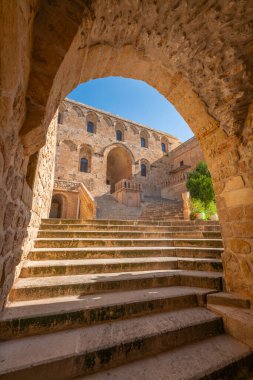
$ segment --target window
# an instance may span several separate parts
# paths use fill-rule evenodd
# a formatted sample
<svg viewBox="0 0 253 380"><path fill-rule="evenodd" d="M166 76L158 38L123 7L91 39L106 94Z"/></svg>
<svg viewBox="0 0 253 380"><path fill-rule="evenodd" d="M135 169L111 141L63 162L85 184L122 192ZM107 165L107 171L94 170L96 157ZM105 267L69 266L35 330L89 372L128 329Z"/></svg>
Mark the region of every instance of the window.
<svg viewBox="0 0 253 380"><path fill-rule="evenodd" d="M122 141L122 131L121 130L117 130L116 133L116 138L118 141Z"/></svg>
<svg viewBox="0 0 253 380"><path fill-rule="evenodd" d="M166 152L166 147L165 143L163 143L161 144L162 150L162 152Z"/></svg>
<svg viewBox="0 0 253 380"><path fill-rule="evenodd" d="M141 147L146 147L146 141L144 137L141 137Z"/></svg>
<svg viewBox="0 0 253 380"><path fill-rule="evenodd" d="M141 164L141 176L142 176L146 177L146 173L147 169L146 171L146 165L145 164Z"/></svg>
<svg viewBox="0 0 253 380"><path fill-rule="evenodd" d="M180 161L180 165L181 167L184 166L184 161Z"/></svg>
<svg viewBox="0 0 253 380"><path fill-rule="evenodd" d="M92 133L94 133L94 123L92 121L88 121L87 126L87 132Z"/></svg>
<svg viewBox="0 0 253 380"><path fill-rule="evenodd" d="M60 112L58 112L58 124L63 124L63 114Z"/></svg>
<svg viewBox="0 0 253 380"><path fill-rule="evenodd" d="M81 158L80 163L80 172L88 172L88 159L84 158Z"/></svg>

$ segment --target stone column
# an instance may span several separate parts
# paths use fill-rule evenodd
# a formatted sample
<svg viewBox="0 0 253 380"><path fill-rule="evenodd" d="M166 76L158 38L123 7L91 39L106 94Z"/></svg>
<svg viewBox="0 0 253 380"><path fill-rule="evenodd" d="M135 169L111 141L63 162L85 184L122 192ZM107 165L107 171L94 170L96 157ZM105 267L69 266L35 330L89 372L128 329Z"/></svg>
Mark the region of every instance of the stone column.
<svg viewBox="0 0 253 380"><path fill-rule="evenodd" d="M190 194L189 192L186 192L182 193L183 204L183 208L184 220L190 220Z"/></svg>

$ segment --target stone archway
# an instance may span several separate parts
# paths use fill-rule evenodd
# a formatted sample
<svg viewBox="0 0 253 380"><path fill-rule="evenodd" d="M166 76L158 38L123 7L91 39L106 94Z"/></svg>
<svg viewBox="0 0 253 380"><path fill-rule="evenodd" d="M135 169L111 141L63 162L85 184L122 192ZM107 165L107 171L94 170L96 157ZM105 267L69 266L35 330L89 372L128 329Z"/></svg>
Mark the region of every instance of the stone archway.
<svg viewBox="0 0 253 380"><path fill-rule="evenodd" d="M213 179L225 248L224 257L225 276L228 289L252 296L253 292L253 282L251 273L253 252L253 228L252 129L253 58L250 48L252 41L252 9L247 1L231 2L229 9L223 0L198 2L171 1L119 2L88 2L56 0L52 2L46 0L29 2L29 7L19 0L7 4L2 13L5 39L2 64L2 131L0 139L1 208L2 218L0 242L3 247L2 299L5 300L11 285L15 268L20 259L22 242L29 222L29 210L31 203L22 188L29 156L40 149L45 144L47 128L60 102L75 86L92 78L111 76L120 76L143 80L154 87L172 103L181 114L194 132L201 146ZM6 214L15 201L15 212L11 217Z"/></svg>
<svg viewBox="0 0 253 380"><path fill-rule="evenodd" d="M115 188L115 184L122 179L130 179L132 175L132 161L130 156L126 149L118 146L113 148L112 148L107 156L106 175L106 183L110 185L110 192L114 194Z"/></svg>
<svg viewBox="0 0 253 380"><path fill-rule="evenodd" d="M61 218L62 214L62 211L63 201L61 196L56 194L57 195L53 195L52 200L51 207L50 211L49 218Z"/></svg>

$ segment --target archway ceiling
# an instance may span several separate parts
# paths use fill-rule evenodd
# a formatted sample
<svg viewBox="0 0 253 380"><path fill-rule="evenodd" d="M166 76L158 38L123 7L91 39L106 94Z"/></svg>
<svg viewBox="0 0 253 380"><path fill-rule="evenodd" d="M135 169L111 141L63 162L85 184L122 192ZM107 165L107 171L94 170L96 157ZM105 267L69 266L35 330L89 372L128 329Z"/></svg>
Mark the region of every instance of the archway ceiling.
<svg viewBox="0 0 253 380"><path fill-rule="evenodd" d="M238 134L242 131L244 122L252 96L253 85L252 80L253 54L252 32L253 4L246 0L227 2L223 0L183 1L141 1L135 0L123 1L95 1L87 2L75 0L56 0L52 2L48 0L40 1L34 25L31 72L27 95L27 115L21 134L24 144L28 151L38 149L44 142L47 127L61 100L78 84L93 78L115 75L141 79L158 89L179 111L199 138L215 128L218 121L227 134Z"/></svg>

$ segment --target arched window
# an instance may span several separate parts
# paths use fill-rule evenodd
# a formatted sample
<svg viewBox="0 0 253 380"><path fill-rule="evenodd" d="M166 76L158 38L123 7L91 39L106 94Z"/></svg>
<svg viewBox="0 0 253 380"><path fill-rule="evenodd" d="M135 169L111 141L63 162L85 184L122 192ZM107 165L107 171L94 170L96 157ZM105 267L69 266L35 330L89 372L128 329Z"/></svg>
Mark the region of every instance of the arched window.
<svg viewBox="0 0 253 380"><path fill-rule="evenodd" d="M166 153L166 144L164 143L161 144L162 150L162 152Z"/></svg>
<svg viewBox="0 0 253 380"><path fill-rule="evenodd" d="M86 172L87 174L88 170L88 159L86 158L81 158L80 163L80 172Z"/></svg>
<svg viewBox="0 0 253 380"><path fill-rule="evenodd" d="M63 114L60 112L58 112L58 124L63 124Z"/></svg>
<svg viewBox="0 0 253 380"><path fill-rule="evenodd" d="M141 147L146 147L146 141L144 137L141 137Z"/></svg>
<svg viewBox="0 0 253 380"><path fill-rule="evenodd" d="M147 171L146 166L143 162L141 165L141 176L142 176L146 177Z"/></svg>
<svg viewBox="0 0 253 380"><path fill-rule="evenodd" d="M118 141L122 141L122 131L121 130L117 130L116 133L116 138Z"/></svg>
<svg viewBox="0 0 253 380"><path fill-rule="evenodd" d="M92 133L94 133L94 123L92 121L88 121L87 126L87 132Z"/></svg>

